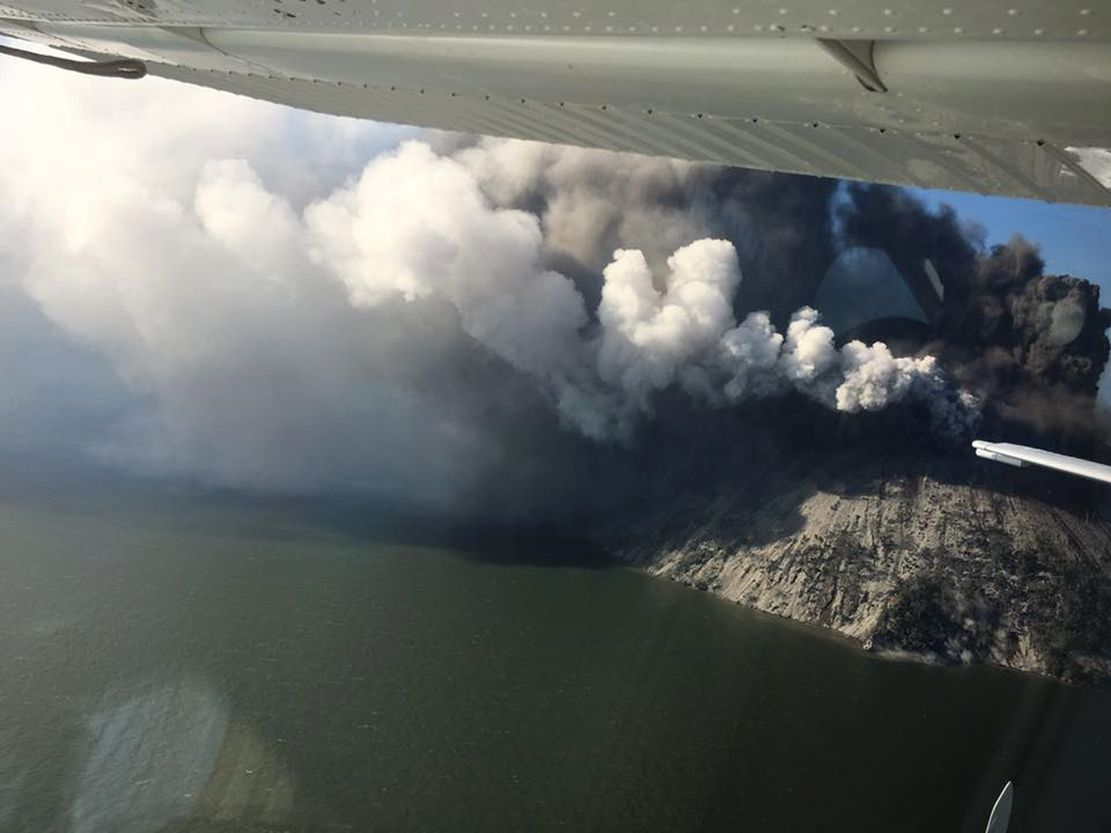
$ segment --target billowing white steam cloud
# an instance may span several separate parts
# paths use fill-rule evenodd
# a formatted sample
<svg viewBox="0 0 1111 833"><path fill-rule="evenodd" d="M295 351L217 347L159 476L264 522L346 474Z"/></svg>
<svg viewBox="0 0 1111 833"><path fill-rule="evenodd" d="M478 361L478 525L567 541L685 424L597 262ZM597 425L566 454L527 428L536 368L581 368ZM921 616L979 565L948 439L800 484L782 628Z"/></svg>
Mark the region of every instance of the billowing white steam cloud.
<svg viewBox="0 0 1111 833"><path fill-rule="evenodd" d="M399 296L409 301L428 298L443 299L457 311L461 326L468 335L519 370L544 377L571 369L579 329L588 321L582 299L567 277L538 267L542 234L536 217L522 211L495 209L487 203L472 175L456 161L435 155L425 143L407 142L397 152L380 157L368 165L355 185L309 207L305 213L306 237L312 258L343 283L354 306L371 307Z"/></svg>
<svg viewBox="0 0 1111 833"><path fill-rule="evenodd" d="M706 360L712 360L721 335L733 324L732 297L741 280L733 245L727 241L704 239L677 250L669 259L663 291L657 292L646 260L639 250L617 250L612 263L603 272L604 282L598 315L602 331L597 365L603 382L618 388L642 410L649 409L649 394L677 382L693 393L705 388Z"/></svg>
<svg viewBox="0 0 1111 833"><path fill-rule="evenodd" d="M912 395L930 404L940 430L951 431L973 405L971 399L952 392L933 357L895 358L885 344L852 341L837 350L833 330L820 324L818 312L805 307L794 314L785 336L776 331L765 312L752 313L739 324L734 321L732 297L741 280L733 247L727 240L702 239L680 249L672 256L662 292L655 289L643 256L638 251L618 251L606 272L599 315L602 331L597 361L600 378L642 411L650 410L650 392L675 384L716 404L796 390L840 412L875 411Z"/></svg>
<svg viewBox="0 0 1111 833"><path fill-rule="evenodd" d="M568 427L596 440L627 439L662 389L678 388L713 407L794 390L842 411L874 410L909 396L928 401L943 424L961 410L931 358L894 358L884 344L835 346L833 334L810 308L799 311L783 335L759 312L738 323L732 310L742 277L731 242L691 238L693 220L660 224L658 240L683 242L653 275L655 254L623 248L605 269L596 310L570 278L545 266L545 250L596 247L602 238L584 227L617 222L607 205L592 211L569 184L544 218L512 206L529 187L541 162L572 182L592 164L624 165L641 185L683 176L681 163L494 141L443 154L413 140L371 159L360 172L355 164L398 138L376 127L313 116L292 117L278 108L157 81L139 89L16 67L4 72L6 118L16 127L0 148L1 291L29 296L66 339L109 361L133 399L96 443L116 456L238 484L291 487L370 479L412 487L465 488L466 472L503 455L497 434L539 394ZM648 227L655 216L641 205L628 221Z"/></svg>
<svg viewBox="0 0 1111 833"><path fill-rule="evenodd" d="M652 393L674 385L714 403L795 389L841 411L877 410L912 393L931 393L944 387L933 359L894 358L884 344L851 343L837 351L832 330L820 325L814 309L799 310L784 337L774 331L765 315L757 313L738 326L733 316L734 296L742 280L735 250L729 240L701 239L675 250L658 290L646 259L640 250L617 250L604 272L596 335L586 332L590 321L583 298L568 277L540 267L543 234L536 215L494 206L485 195L475 172L454 158L436 155L426 144L411 141L371 162L355 183L306 209L304 236L312 260L344 284L352 305L369 308L395 300L439 300L454 308L463 331L482 346L550 391L565 422L594 439L627 438L637 414L650 413Z"/></svg>

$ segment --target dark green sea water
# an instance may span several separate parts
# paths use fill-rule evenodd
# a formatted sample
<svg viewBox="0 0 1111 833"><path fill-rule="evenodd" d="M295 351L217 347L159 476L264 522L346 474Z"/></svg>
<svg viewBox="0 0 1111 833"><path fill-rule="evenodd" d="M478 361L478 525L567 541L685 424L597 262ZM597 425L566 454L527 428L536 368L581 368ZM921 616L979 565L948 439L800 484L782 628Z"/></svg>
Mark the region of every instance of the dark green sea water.
<svg viewBox="0 0 1111 833"><path fill-rule="evenodd" d="M1003 781L1017 782L1014 831L1111 831L1111 695L994 669L942 669L877 659L826 633L774 619L624 568L580 566L571 544L560 566L542 566L528 548L491 558L471 541L470 552L398 543L409 536L301 519L286 506L104 498L82 502L0 501L0 831L423 831L512 830L979 831Z"/></svg>

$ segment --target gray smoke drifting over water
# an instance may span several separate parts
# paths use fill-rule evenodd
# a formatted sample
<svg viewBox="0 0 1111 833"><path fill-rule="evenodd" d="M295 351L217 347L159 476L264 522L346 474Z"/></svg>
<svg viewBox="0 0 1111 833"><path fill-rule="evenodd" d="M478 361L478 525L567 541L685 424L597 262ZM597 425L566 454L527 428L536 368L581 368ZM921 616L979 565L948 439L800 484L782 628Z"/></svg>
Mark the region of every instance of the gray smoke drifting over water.
<svg viewBox="0 0 1111 833"><path fill-rule="evenodd" d="M761 420L798 427L825 419L892 426L929 444L966 436L980 409L992 415L1034 414L1044 390L1064 391L1081 413L1108 354L1096 289L1082 280L1044 277L1024 244L984 253L949 214L932 215L897 190L851 186L845 201L834 182L513 141L412 141L353 166L353 148L375 145L365 126L339 120L301 130L295 149L269 137L286 133L283 110L181 87L142 103L100 86L87 93L14 83L9 113L26 130L0 148L0 291L34 304L39 334L49 331L51 361L9 377L0 440L33 449L68 442L122 466L239 487L286 491L351 488L452 506L591 505L598 493L590 478L603 469L615 484L664 446L685 447L691 439L758 452ZM945 283L945 310L914 339L843 338L810 305L834 257L851 245L884 249L899 267L931 258ZM66 435L32 436L41 414L68 412ZM88 138L80 160L64 144L75 129ZM69 379L77 373L96 388L74 396ZM319 182L302 176L306 156L321 167ZM122 146L114 123L138 124Z"/></svg>

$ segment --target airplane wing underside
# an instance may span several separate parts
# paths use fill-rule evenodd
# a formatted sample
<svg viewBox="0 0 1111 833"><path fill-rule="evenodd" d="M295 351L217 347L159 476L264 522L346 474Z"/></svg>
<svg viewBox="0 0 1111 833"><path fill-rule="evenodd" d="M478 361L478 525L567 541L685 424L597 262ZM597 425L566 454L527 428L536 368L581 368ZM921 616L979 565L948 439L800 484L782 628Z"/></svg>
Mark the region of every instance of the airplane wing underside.
<svg viewBox="0 0 1111 833"><path fill-rule="evenodd" d="M319 111L453 130L624 150L761 169L1111 206L1111 9L1095 0L735 0L675 3L616 0L606 2L474 0L10 0L0 3L0 33L84 54L141 58L153 74Z"/></svg>

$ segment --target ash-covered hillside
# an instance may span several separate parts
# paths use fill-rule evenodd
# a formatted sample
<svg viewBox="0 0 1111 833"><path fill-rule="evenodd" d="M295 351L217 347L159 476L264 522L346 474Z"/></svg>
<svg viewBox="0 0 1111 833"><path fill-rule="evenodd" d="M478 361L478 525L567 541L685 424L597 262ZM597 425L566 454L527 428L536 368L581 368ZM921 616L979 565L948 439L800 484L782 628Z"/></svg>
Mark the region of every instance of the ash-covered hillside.
<svg viewBox="0 0 1111 833"><path fill-rule="evenodd" d="M710 418L679 416L664 409L642 442L659 453L640 461L637 479L646 486L636 503L604 521L597 534L625 561L759 609L835 629L870 648L952 663L985 661L1075 681L1111 680L1111 489L1049 472L1015 470L973 458L967 444L973 436L1021 442L1108 461L1110 433L1096 403L1097 383L1108 359L1108 311L1100 308L1098 287L1077 277L1046 275L1036 248L1021 238L989 250L977 246L950 211L932 215L899 190L853 186L842 214L847 238L888 252L902 274L913 274L928 259L942 286L924 321L876 319L846 336L884 339L897 355L934 355L949 378L977 398L978 415L962 434L940 436L917 405L903 403L873 414L831 414L801 397L783 397Z"/></svg>
<svg viewBox="0 0 1111 833"><path fill-rule="evenodd" d="M987 246L977 228L948 209L931 210L905 191L695 166L676 171L639 161L621 178L589 152L544 160L510 202L543 218L546 264L572 277L595 314L585 330L601 330L600 376L624 390L628 431L597 440L543 427L543 419L517 419L512 473L495 470L473 492L517 521L565 519L626 561L757 608L839 630L874 648L951 662L992 662L1072 680L1111 680L1111 512L1105 488L1049 472L1015 471L973 457L971 439L1017 442L1108 461L1111 435L1096 407L1098 382L1108 360L1111 314L1100 305L1099 288L1081 277L1048 274L1035 244L1018 235L1005 245ZM708 276L669 270L668 252L706 234L733 244L742 278L729 284L730 305L697 340L679 325L706 320L704 305L681 293ZM641 249L656 278L635 295L635 314L615 323L615 303L634 296L605 263L616 247ZM622 351L610 354L606 334L619 332ZM612 356L621 357L620 373L607 374Z"/></svg>
<svg viewBox="0 0 1111 833"><path fill-rule="evenodd" d="M922 447L902 447L872 436L844 436L831 429L824 442L800 443L782 430L760 434L766 450L750 465L703 488L652 496L599 529L599 535L624 561L761 610L832 628L878 650L907 653L945 663L990 662L1076 681L1111 680L1111 504L1102 486L1070 480L1062 475L1014 470L964 455L944 455ZM885 429L873 420L872 431Z"/></svg>

